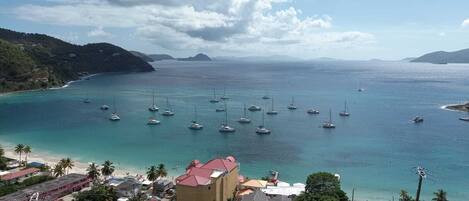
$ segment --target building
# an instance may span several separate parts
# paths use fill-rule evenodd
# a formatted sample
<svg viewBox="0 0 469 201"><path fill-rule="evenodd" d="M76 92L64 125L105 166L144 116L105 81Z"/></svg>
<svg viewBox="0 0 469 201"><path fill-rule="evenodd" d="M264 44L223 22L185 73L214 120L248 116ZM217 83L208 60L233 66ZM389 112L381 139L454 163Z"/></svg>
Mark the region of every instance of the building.
<svg viewBox="0 0 469 201"><path fill-rule="evenodd" d="M91 181L86 175L76 174L72 173L58 178L53 180L34 185L11 194L5 195L7 196L0 197L0 201L26 201L33 200L46 201L55 200L59 198L69 194L73 192L81 190L83 188L88 187Z"/></svg>
<svg viewBox="0 0 469 201"><path fill-rule="evenodd" d="M11 172L4 174L3 173L0 177L1 181L3 181L9 183L13 183L18 181L23 178L31 176L39 172L40 172L40 170L36 168L27 168L15 172Z"/></svg>
<svg viewBox="0 0 469 201"><path fill-rule="evenodd" d="M114 187L116 191L117 196L120 197L126 197L128 198L133 196L137 194L140 190L142 186L136 179L130 178L126 178L126 180Z"/></svg>
<svg viewBox="0 0 469 201"><path fill-rule="evenodd" d="M153 192L151 192L155 195L158 195L159 197L163 197L162 195L168 190L173 188L174 186L173 182L171 180L165 179L159 179L161 180L157 180L154 184L153 182Z"/></svg>
<svg viewBox="0 0 469 201"><path fill-rule="evenodd" d="M245 195L240 196L240 201L292 201L292 199L286 196L279 195L273 196L269 196L259 190L257 190Z"/></svg>
<svg viewBox="0 0 469 201"><path fill-rule="evenodd" d="M192 161L190 165L186 169L186 173L176 178L176 196L178 201L226 201L234 198L237 190L239 171L239 167L234 157L230 156L224 159L213 159L204 164L201 163L197 160Z"/></svg>

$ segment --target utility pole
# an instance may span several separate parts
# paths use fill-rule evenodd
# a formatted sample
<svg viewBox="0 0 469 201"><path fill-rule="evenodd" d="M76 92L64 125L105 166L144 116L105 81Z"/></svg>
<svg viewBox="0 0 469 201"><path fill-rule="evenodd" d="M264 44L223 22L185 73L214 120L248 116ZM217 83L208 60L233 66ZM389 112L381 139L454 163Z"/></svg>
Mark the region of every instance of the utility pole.
<svg viewBox="0 0 469 201"><path fill-rule="evenodd" d="M354 197L355 189L354 187L352 190L352 200L350 201L354 201Z"/></svg>
<svg viewBox="0 0 469 201"><path fill-rule="evenodd" d="M419 177L418 189L417 190L416 197L416 201L419 201L421 189L422 181L422 180L427 177L426 176L425 168L424 168L420 166L417 167L417 172L416 172Z"/></svg>

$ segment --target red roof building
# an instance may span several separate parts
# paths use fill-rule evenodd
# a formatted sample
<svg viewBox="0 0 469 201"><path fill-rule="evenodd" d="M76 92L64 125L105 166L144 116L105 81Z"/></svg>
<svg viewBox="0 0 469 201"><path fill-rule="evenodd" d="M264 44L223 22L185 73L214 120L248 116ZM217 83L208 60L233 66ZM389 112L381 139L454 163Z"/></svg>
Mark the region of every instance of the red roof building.
<svg viewBox="0 0 469 201"><path fill-rule="evenodd" d="M35 168L28 168L15 172L9 173L1 176L1 180L4 181L9 181L19 179L23 177L29 176L40 171L39 169Z"/></svg>

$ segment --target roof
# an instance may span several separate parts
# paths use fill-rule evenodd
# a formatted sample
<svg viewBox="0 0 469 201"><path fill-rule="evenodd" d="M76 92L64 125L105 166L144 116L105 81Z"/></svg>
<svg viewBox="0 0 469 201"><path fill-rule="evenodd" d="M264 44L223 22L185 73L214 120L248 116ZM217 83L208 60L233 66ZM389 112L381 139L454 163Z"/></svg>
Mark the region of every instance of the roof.
<svg viewBox="0 0 469 201"><path fill-rule="evenodd" d="M77 182L88 178L86 177L88 176L79 174L78 174L73 173L66 175L53 180L48 181L28 187L11 194L5 195L7 196L0 197L0 201L24 200L29 200L30 196L34 193L39 192L46 192ZM90 181L89 178L88 181Z"/></svg>
<svg viewBox="0 0 469 201"><path fill-rule="evenodd" d="M27 166L37 167L41 167L45 166L45 164L38 162L32 162L27 164L29 165Z"/></svg>
<svg viewBox="0 0 469 201"><path fill-rule="evenodd" d="M261 189L261 191L269 195L283 195L287 196L294 195L299 195L306 190L305 189L304 187L284 186L286 187L272 186L267 186L267 188Z"/></svg>
<svg viewBox="0 0 469 201"><path fill-rule="evenodd" d="M214 159L207 162L207 163L202 166L202 168L204 168L218 170L230 172L232 170L237 167L237 163L230 160L224 159Z"/></svg>
<svg viewBox="0 0 469 201"><path fill-rule="evenodd" d="M6 181L7 181L23 177L27 175L35 173L40 171L39 169L35 168L28 168L15 172L9 173L1 176L1 180Z"/></svg>
<svg viewBox="0 0 469 201"><path fill-rule="evenodd" d="M217 178L221 176L226 172L230 172L238 166L234 158L235 157L228 157L225 159L214 159L209 161L205 164L200 163L198 160L193 160L189 165L187 169L186 173L176 178L176 183L179 185L183 185L195 187L197 186L210 184L212 178Z"/></svg>
<svg viewBox="0 0 469 201"><path fill-rule="evenodd" d="M261 180L250 180L246 182L241 185L247 187L260 188L265 188L267 185L267 181Z"/></svg>
<svg viewBox="0 0 469 201"><path fill-rule="evenodd" d="M245 195L241 196L241 201L269 201L269 197L267 195L260 191L253 191L255 192Z"/></svg>

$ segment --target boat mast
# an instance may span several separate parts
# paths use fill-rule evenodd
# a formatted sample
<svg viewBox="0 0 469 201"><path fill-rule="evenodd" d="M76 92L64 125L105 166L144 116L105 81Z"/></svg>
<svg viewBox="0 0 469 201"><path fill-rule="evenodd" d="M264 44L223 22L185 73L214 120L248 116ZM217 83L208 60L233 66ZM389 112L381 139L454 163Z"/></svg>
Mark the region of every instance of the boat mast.
<svg viewBox="0 0 469 201"><path fill-rule="evenodd" d="M197 122L197 108L195 104L194 107L194 121Z"/></svg>
<svg viewBox="0 0 469 201"><path fill-rule="evenodd" d="M272 96L271 107L271 111L274 111L274 99Z"/></svg>
<svg viewBox="0 0 469 201"><path fill-rule="evenodd" d="M216 97L216 92L214 87L213 89L213 98L215 101Z"/></svg>
<svg viewBox="0 0 469 201"><path fill-rule="evenodd" d="M113 108L115 114L116 112L116 106L115 101L115 97L113 97Z"/></svg>
<svg viewBox="0 0 469 201"><path fill-rule="evenodd" d="M243 109L244 113L244 117L247 118L246 108L246 104L244 102L244 108Z"/></svg>
<svg viewBox="0 0 469 201"><path fill-rule="evenodd" d="M167 110L171 110L171 108L169 102L169 98L168 97L166 98Z"/></svg>
<svg viewBox="0 0 469 201"><path fill-rule="evenodd" d="M344 104L344 112L347 112L347 101L345 101Z"/></svg>
<svg viewBox="0 0 469 201"><path fill-rule="evenodd" d="M227 104L225 101L225 125L228 126L228 121L227 108Z"/></svg>
<svg viewBox="0 0 469 201"><path fill-rule="evenodd" d="M329 123L332 123L332 112L330 108L329 113Z"/></svg>
<svg viewBox="0 0 469 201"><path fill-rule="evenodd" d="M153 89L152 96L152 103L153 105L152 106L156 105L155 104L155 92Z"/></svg>
<svg viewBox="0 0 469 201"><path fill-rule="evenodd" d="M263 113L262 111L262 127L264 127L265 123L264 111Z"/></svg>

